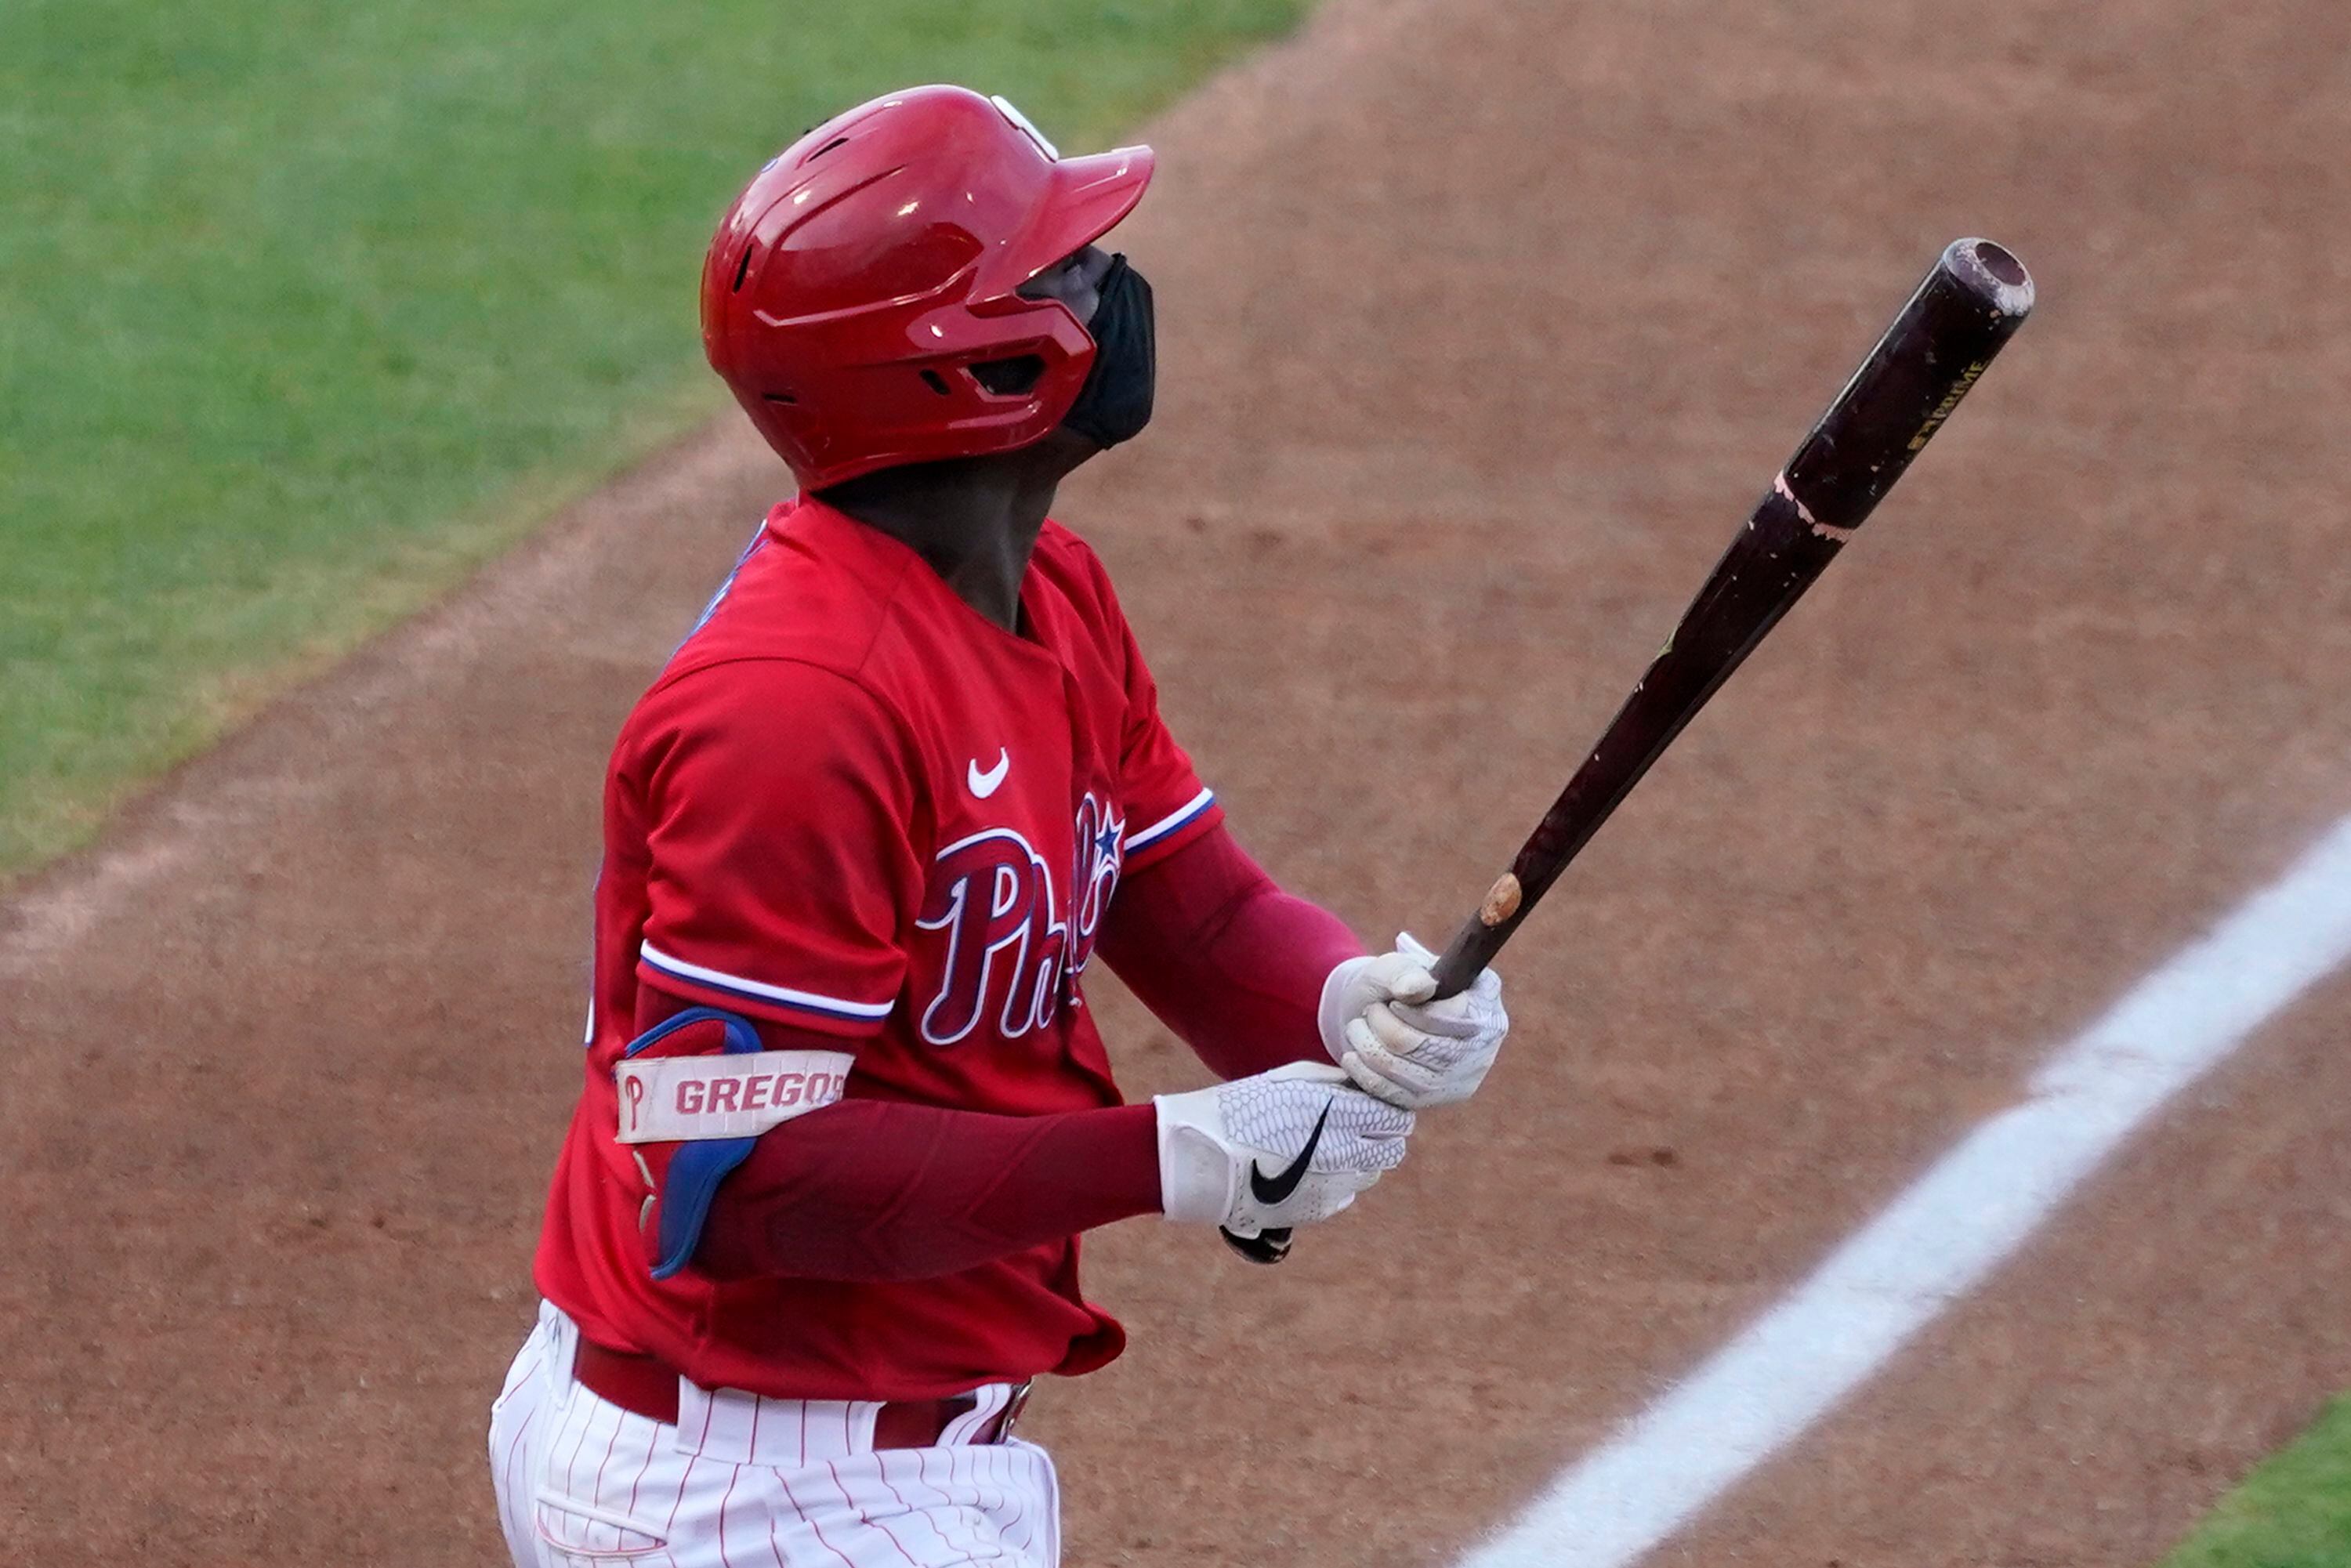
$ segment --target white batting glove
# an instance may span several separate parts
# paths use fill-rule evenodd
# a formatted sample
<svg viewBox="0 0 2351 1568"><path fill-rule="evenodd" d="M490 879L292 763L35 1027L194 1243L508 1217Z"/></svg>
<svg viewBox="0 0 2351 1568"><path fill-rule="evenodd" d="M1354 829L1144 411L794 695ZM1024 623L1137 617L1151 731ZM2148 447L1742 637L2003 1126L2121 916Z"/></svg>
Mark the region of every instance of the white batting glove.
<svg viewBox="0 0 2351 1568"><path fill-rule="evenodd" d="M1217 1224L1241 1237L1325 1220L1348 1207L1357 1195L1402 1161L1414 1117L1361 1092L1336 1067L1299 1063L1194 1092L1155 1097L1164 1214L1169 1221Z"/></svg>
<svg viewBox="0 0 2351 1568"><path fill-rule="evenodd" d="M1398 1108L1415 1111L1466 1100L1478 1089L1494 1061L1510 1027L1497 973L1484 969L1468 990L1435 1002L1434 955L1408 934L1401 934L1395 952L1347 960L1335 967L1323 987L1317 1020L1330 1055L1364 1091Z"/></svg>

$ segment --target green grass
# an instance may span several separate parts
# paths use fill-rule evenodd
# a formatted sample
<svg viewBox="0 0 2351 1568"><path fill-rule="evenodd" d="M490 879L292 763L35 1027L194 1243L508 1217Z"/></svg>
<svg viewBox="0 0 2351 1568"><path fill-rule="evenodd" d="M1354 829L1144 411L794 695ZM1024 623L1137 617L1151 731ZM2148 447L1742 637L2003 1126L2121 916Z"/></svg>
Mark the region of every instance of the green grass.
<svg viewBox="0 0 2351 1568"><path fill-rule="evenodd" d="M701 252L719 210L766 156L823 116L893 86L946 78L1008 94L1066 148L1102 146L1228 57L1293 25L1308 0L9 0L0 6L0 878L87 840L128 792L371 633L439 594L569 497L726 403L700 361L694 297Z"/></svg>
<svg viewBox="0 0 2351 1568"><path fill-rule="evenodd" d="M2334 1400L2309 1431L2290 1447L2268 1459L2166 1559L2161 1568L2338 1568L2351 1561L2351 1396Z"/></svg>

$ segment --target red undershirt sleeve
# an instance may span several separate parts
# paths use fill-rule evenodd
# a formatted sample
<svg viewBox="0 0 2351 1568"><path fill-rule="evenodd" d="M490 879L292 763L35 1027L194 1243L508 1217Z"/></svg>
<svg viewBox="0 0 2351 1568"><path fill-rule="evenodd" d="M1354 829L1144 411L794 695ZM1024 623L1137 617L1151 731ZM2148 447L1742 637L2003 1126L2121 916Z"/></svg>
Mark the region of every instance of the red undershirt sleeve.
<svg viewBox="0 0 2351 1568"><path fill-rule="evenodd" d="M1118 885L1096 950L1143 1002L1215 1071L1229 1081L1301 1061L1329 1061L1317 1020L1322 984L1336 965L1364 951L1344 923L1315 904L1282 891L1219 824Z"/></svg>
<svg viewBox="0 0 2351 1568"><path fill-rule="evenodd" d="M1007 1116L873 1100L844 1100L762 1134L750 1157L721 1184L695 1259L697 1268L719 1280L781 1275L850 1281L904 1281L946 1275L1114 1221L1160 1210L1155 1109L1149 1103L1032 1117Z"/></svg>
<svg viewBox="0 0 2351 1568"><path fill-rule="evenodd" d="M807 1113L760 1134L749 1157L719 1184L693 1256L694 1267L714 1279L791 1277L862 1282L914 1280L955 1273L1003 1256L1124 1218L1160 1211L1155 1109L1146 1103L1025 1118L852 1097ZM836 1050L836 1037L769 1021L754 1020L765 1050ZM640 991L639 1032L661 1023L686 1004L649 988ZM663 1170L673 1145L645 1145L653 1169Z"/></svg>

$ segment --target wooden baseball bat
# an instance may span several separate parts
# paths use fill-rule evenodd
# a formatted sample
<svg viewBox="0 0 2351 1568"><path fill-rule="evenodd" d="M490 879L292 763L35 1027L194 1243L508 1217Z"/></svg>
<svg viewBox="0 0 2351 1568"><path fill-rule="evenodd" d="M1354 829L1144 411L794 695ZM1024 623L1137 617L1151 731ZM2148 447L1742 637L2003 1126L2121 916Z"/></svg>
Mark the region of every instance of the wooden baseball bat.
<svg viewBox="0 0 2351 1568"><path fill-rule="evenodd" d="M1961 239L1949 246L1858 370L1806 435L1723 555L1632 694L1475 912L1463 922L1435 968L1440 997L1457 994L1475 978L1667 747L1830 563L1955 409L2032 308L2034 287L2023 266L2005 248L1982 239Z"/></svg>
<svg viewBox="0 0 2351 1568"><path fill-rule="evenodd" d="M1458 930L1435 967L1438 998L1458 994L1486 967L1572 861L1696 714L1825 569L1955 409L2033 307L2035 288L2023 265L2003 246L1969 237L1949 245L1844 387L1813 424L1713 570L1638 684L1503 873ZM1270 1229L1256 1238L1227 1238L1254 1262L1278 1262L1290 1248L1289 1232Z"/></svg>

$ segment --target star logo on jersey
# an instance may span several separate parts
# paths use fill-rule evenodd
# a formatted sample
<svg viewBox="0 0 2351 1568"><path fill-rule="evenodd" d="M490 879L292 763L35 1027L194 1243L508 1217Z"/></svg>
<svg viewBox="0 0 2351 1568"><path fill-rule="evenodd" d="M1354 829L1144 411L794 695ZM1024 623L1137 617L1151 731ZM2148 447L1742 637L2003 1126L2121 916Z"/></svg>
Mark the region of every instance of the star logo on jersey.
<svg viewBox="0 0 2351 1568"><path fill-rule="evenodd" d="M1000 748L998 759L993 767L983 772L976 758L967 762L967 784L975 799L985 800L997 791L1008 773L1009 761L1008 748Z"/></svg>

